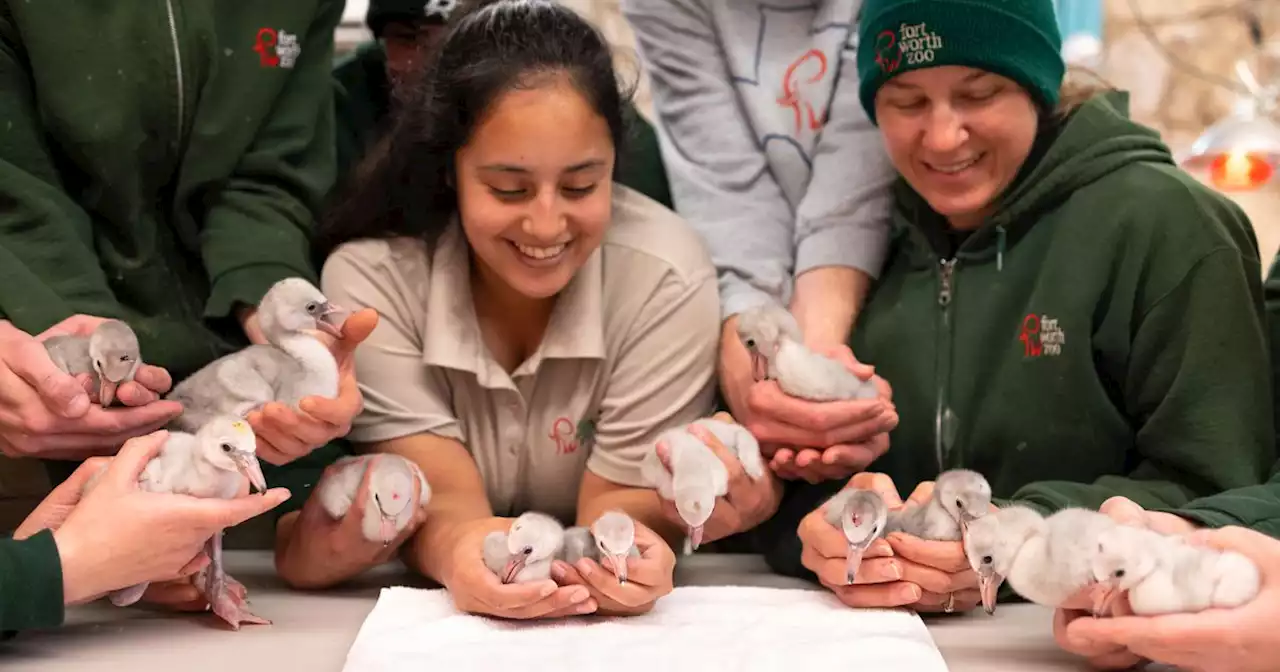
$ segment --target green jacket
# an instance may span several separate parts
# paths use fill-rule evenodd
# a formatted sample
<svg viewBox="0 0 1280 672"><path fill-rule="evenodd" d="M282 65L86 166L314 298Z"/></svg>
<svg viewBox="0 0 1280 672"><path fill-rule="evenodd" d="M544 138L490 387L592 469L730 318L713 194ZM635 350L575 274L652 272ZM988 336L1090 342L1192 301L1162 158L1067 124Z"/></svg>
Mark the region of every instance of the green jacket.
<svg viewBox="0 0 1280 672"><path fill-rule="evenodd" d="M1197 499L1172 511L1206 526L1217 527L1231 525L1244 526L1280 539L1280 460L1273 467L1270 480L1265 484L1239 488ZM1264 285L1268 322L1270 327L1273 376L1280 382L1280 255L1276 255Z"/></svg>
<svg viewBox="0 0 1280 672"><path fill-rule="evenodd" d="M385 49L378 41L362 45L341 59L334 69L336 135L339 187L384 131L391 108L391 88L386 73ZM668 207L672 207L670 191L657 137L652 127L631 104L626 106L624 113L629 132L623 155L618 158L617 180Z"/></svg>
<svg viewBox="0 0 1280 672"><path fill-rule="evenodd" d="M0 1L0 147L0 316L33 334L75 313L124 318L137 330L144 357L180 379L214 358L245 346L245 339L232 315L236 302L255 305L272 283L289 275L316 279L309 255L308 233L334 178L330 74L334 31L344 7L340 0L301 0L285 3L226 3L195 0L76 4L73 10L56 3Z"/></svg>
<svg viewBox="0 0 1280 672"><path fill-rule="evenodd" d="M868 469L888 473L905 494L943 469L968 467L986 475L997 499L1020 501L1048 512L1070 505L1095 508L1112 495L1125 495L1147 508L1178 507L1198 497L1260 483L1276 458L1272 395L1257 245L1249 221L1236 205L1179 170L1155 132L1127 120L1127 97L1114 93L1090 102L1042 139L990 220L957 245L920 197L901 184L896 193L895 233L885 268L856 326L851 348L891 383L901 424L890 434L891 449ZM795 485L774 525L775 567L798 572L799 545L794 538L799 519L842 483Z"/></svg>
<svg viewBox="0 0 1280 672"><path fill-rule="evenodd" d="M60 557L52 533L46 530L22 541L0 537L0 636L6 631L52 628L60 625L64 619L63 589Z"/></svg>
<svg viewBox="0 0 1280 672"><path fill-rule="evenodd" d="M145 361L164 367L178 380L212 360L248 344L232 312L237 302L255 306L272 283L292 275L318 280L310 260L309 231L335 176L330 75L334 32L343 10L342 0L301 0L267 3L166 0L66 4L0 0L0 185L0 317L33 334L77 313L125 319L136 329ZM56 550L29 540L0 549L0 627L50 626L55 615L46 598L28 600L25 595L52 595L35 585L53 578L32 566L56 567ZM323 467L341 451L332 445L282 469L263 464L269 482L295 492L286 507L298 508ZM49 462L51 475L58 481L76 465Z"/></svg>

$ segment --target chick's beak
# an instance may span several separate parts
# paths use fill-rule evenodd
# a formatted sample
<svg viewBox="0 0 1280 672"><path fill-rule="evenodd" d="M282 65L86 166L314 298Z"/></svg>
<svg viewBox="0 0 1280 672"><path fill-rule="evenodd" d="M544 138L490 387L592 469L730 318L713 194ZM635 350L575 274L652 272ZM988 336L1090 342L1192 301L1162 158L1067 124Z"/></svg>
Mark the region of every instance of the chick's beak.
<svg viewBox="0 0 1280 672"><path fill-rule="evenodd" d="M1107 581L1094 584L1089 591L1092 599L1092 612L1095 617L1105 616L1111 613L1112 608L1121 591L1115 583Z"/></svg>
<svg viewBox="0 0 1280 672"><path fill-rule="evenodd" d="M987 568L983 568L978 571L981 604L988 615L994 614L996 607L998 590L1005 578L993 570Z"/></svg>
<svg viewBox="0 0 1280 672"><path fill-rule="evenodd" d="M857 572L859 568L865 552L866 547L860 544L849 544L848 553L846 560L846 579L848 585L853 585L855 581Z"/></svg>
<svg viewBox="0 0 1280 672"><path fill-rule="evenodd" d="M347 316L347 312L332 302L326 302L323 306L322 311L316 321L317 328L321 331L335 338L342 338L342 327Z"/></svg>
<svg viewBox="0 0 1280 672"><path fill-rule="evenodd" d="M527 556L524 554L515 554L510 556L504 568L502 578L502 583L507 584L513 583L518 573L522 570L525 565Z"/></svg>
<svg viewBox="0 0 1280 672"><path fill-rule="evenodd" d="M611 566L617 577L620 585L627 582L627 554L611 554L607 556L610 560Z"/></svg>
<svg viewBox="0 0 1280 672"><path fill-rule="evenodd" d="M254 456L249 456L241 454L234 454L233 459L239 472L248 479L250 483L257 492L266 492L267 488L267 484L258 459Z"/></svg>
<svg viewBox="0 0 1280 672"><path fill-rule="evenodd" d="M749 350L753 380L757 382L768 379L768 368L767 359L754 347Z"/></svg>
<svg viewBox="0 0 1280 672"><path fill-rule="evenodd" d="M113 403L118 384L107 379L105 375L99 374L99 400L100 406L104 408L108 407Z"/></svg>
<svg viewBox="0 0 1280 672"><path fill-rule="evenodd" d="M699 546L701 545L703 537L703 526L692 526L689 531L689 537L691 549L696 551Z"/></svg>

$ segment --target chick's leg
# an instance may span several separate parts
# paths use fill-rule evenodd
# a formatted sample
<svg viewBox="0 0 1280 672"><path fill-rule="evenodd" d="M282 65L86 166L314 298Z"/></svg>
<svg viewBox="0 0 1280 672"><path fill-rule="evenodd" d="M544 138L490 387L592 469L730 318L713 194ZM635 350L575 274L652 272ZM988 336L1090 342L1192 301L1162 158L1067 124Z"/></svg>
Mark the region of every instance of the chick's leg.
<svg viewBox="0 0 1280 672"><path fill-rule="evenodd" d="M211 560L205 584L206 597L209 601L214 613L238 631L240 624L271 624L269 620L257 616L249 611L245 598L245 590L242 584L226 575L222 559L222 537L220 532L209 540L209 556Z"/></svg>

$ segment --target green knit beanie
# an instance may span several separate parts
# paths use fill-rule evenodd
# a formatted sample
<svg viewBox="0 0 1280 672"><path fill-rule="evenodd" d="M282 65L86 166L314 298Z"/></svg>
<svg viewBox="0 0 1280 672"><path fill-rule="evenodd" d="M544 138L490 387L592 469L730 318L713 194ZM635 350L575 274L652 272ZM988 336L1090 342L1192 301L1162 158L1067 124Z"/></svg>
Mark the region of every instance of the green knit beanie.
<svg viewBox="0 0 1280 672"><path fill-rule="evenodd" d="M369 0L366 16L366 24L375 36L380 37L384 27L391 21L421 22L431 24L448 24L452 14L458 10L463 0Z"/></svg>
<svg viewBox="0 0 1280 672"><path fill-rule="evenodd" d="M1052 0L866 0L860 21L857 56L861 103L871 119L875 123L875 96L882 85L894 76L908 71L944 65L968 66L1005 76L1021 85L1038 101L1050 108L1056 105L1065 67L1061 52L1061 39Z"/></svg>

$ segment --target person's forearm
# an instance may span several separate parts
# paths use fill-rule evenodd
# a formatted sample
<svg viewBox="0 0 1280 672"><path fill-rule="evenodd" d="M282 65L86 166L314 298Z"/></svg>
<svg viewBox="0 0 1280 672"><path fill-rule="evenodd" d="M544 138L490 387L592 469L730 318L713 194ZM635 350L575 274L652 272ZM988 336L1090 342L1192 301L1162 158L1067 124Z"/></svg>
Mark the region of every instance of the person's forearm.
<svg viewBox="0 0 1280 672"><path fill-rule="evenodd" d="M448 565L457 542L457 532L462 525L477 520L493 517L493 512L483 493L454 492L433 495L427 518L422 527L403 551L404 561L425 576L443 585L449 571ZM494 519L494 530L502 530L504 524L501 519Z"/></svg>
<svg viewBox="0 0 1280 672"><path fill-rule="evenodd" d="M830 266L813 269L797 277L790 309L796 318L809 345L813 347L824 347L846 344L858 314L864 302L872 279L864 272L854 268Z"/></svg>
<svg viewBox="0 0 1280 672"><path fill-rule="evenodd" d="M749 355L737 332L737 317L733 316L724 322L721 333L717 375L720 385L720 389L731 414L735 419L744 419L747 415L747 393L753 381Z"/></svg>

